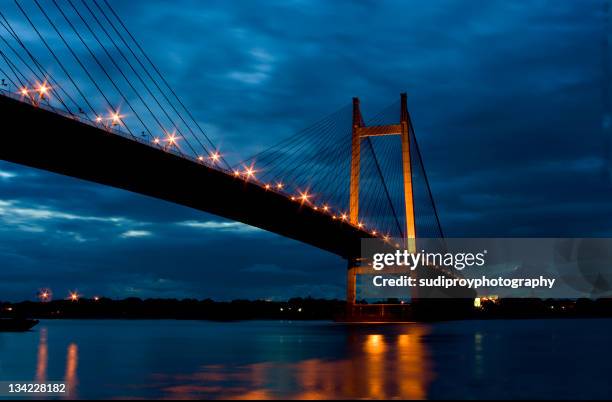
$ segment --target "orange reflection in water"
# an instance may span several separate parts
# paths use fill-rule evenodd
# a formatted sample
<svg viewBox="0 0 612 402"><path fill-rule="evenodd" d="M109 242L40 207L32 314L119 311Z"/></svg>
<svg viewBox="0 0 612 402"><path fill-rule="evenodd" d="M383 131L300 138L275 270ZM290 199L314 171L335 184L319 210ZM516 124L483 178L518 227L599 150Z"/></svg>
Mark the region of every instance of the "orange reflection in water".
<svg viewBox="0 0 612 402"><path fill-rule="evenodd" d="M411 399L425 399L433 376L430 358L423 339L428 333L427 327L411 323L395 333L351 331L348 336L348 358L329 360L318 358L308 359L297 362L266 362L237 367L217 365L204 367L197 373L170 377L158 376L159 383L173 384L164 387L165 397L175 399L215 398L232 399L310 399L365 398L388 399L392 398Z"/></svg>
<svg viewBox="0 0 612 402"><path fill-rule="evenodd" d="M64 382L65 380L67 391L67 395L73 398L77 398L76 388L78 381L77 373L78 359L78 347L75 343L71 343L68 347L67 352L66 368Z"/></svg>
<svg viewBox="0 0 612 402"><path fill-rule="evenodd" d="M46 326L40 329L39 343L38 345L37 360L36 373L35 377L35 381L41 383L46 381L47 377L48 355L47 330Z"/></svg>

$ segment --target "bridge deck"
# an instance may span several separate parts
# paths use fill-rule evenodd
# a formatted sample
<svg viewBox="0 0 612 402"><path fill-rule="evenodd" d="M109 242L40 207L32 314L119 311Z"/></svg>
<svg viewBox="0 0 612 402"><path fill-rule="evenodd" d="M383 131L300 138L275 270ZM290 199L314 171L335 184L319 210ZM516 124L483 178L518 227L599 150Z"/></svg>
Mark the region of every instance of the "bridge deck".
<svg viewBox="0 0 612 402"><path fill-rule="evenodd" d="M74 119L0 95L0 120L2 124L2 141L0 147L0 159L114 187L172 202L250 225L300 241L344 257L359 255L359 238L370 237L368 233L289 199L284 195L267 190L257 184L248 182L224 172L129 138L123 137Z"/></svg>

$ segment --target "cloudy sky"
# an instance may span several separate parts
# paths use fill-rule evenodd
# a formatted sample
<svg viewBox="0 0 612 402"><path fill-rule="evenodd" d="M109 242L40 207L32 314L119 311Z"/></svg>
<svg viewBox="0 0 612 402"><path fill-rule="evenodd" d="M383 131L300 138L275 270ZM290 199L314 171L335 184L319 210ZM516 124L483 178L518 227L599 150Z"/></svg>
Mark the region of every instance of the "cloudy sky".
<svg viewBox="0 0 612 402"><path fill-rule="evenodd" d="M400 91L409 92L409 105L445 233L450 236L609 236L612 232L609 134L602 128L606 75L603 68L606 1L565 2L537 0L523 2L443 0L426 2L398 1L212 1L110 1L197 118L230 159L252 154L343 106L354 96L361 97L364 110L376 110L396 99ZM17 300L32 298L40 287L49 287L61 298L72 288L86 295L157 297L268 298L281 299L293 296L343 297L345 262L316 249L244 225L162 201L3 162L0 166L0 299Z"/></svg>

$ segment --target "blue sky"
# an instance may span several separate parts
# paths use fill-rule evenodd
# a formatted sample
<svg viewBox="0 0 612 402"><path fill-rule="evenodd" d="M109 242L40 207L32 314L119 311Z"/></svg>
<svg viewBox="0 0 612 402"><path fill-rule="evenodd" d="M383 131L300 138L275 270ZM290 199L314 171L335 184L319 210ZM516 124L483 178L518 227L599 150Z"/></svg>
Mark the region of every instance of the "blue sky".
<svg viewBox="0 0 612 402"><path fill-rule="evenodd" d="M393 102L401 91L409 92L409 105L445 232L451 236L607 236L612 232L609 145L603 126L602 90L605 78L602 67L603 1L567 2L543 1L508 2L504 1L277 1L110 1L215 142L234 161L264 148L348 103L353 95L361 98L365 114ZM18 300L33 297L39 287L49 287L61 298L72 288L86 295L157 297L268 298L282 299L293 296L343 297L345 261L310 247L244 225L154 199L2 162L0 168L0 299Z"/></svg>

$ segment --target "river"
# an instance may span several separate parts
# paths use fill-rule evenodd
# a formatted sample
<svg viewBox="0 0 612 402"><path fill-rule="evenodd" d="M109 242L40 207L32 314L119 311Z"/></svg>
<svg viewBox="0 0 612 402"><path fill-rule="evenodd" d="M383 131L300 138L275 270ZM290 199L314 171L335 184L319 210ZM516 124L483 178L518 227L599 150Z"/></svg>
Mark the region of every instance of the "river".
<svg viewBox="0 0 612 402"><path fill-rule="evenodd" d="M568 399L605 398L612 395L612 352L611 341L612 320L567 320L464 321L422 324L352 325L327 322L292 322L254 321L223 323L202 321L144 320L46 320L27 333L0 333L0 381L66 381L69 398L305 398L309 399L330 398L535 398Z"/></svg>

